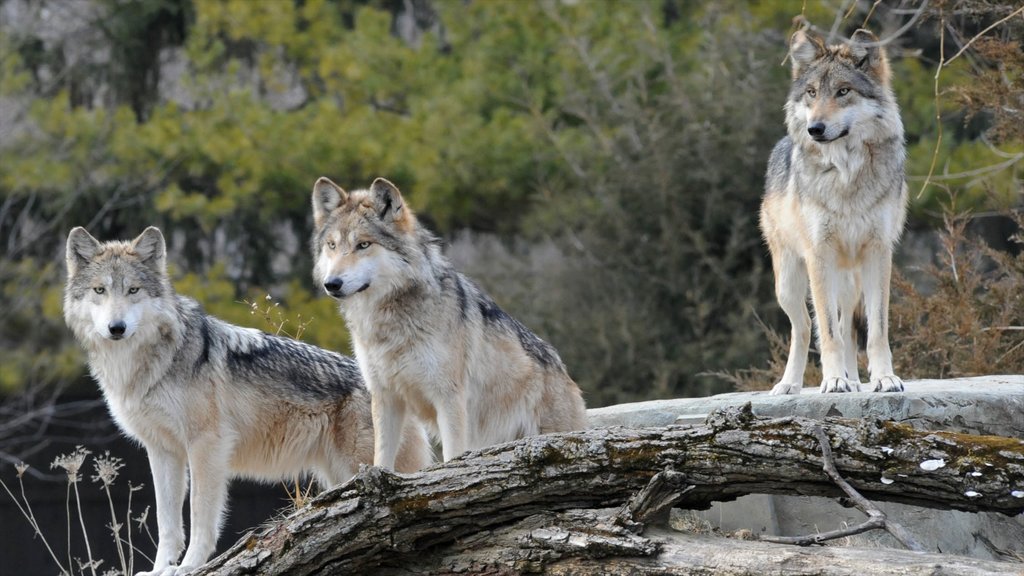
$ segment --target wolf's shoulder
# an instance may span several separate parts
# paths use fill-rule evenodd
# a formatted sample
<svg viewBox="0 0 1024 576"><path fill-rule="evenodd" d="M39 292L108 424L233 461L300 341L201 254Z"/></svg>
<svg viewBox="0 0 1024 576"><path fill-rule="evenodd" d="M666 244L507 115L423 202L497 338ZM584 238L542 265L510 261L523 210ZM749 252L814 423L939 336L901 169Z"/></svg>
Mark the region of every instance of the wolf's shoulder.
<svg viewBox="0 0 1024 576"><path fill-rule="evenodd" d="M769 158L766 175L766 193L777 193L784 190L789 179L792 165L792 158L794 143L790 136L786 135L777 142L772 151Z"/></svg>
<svg viewBox="0 0 1024 576"><path fill-rule="evenodd" d="M500 307L474 280L459 272L453 271L460 286L459 291L460 312L464 318L472 314L478 314L483 325L487 329L498 330L516 338L525 352L542 366L564 369L562 361L554 347L534 333L518 320Z"/></svg>

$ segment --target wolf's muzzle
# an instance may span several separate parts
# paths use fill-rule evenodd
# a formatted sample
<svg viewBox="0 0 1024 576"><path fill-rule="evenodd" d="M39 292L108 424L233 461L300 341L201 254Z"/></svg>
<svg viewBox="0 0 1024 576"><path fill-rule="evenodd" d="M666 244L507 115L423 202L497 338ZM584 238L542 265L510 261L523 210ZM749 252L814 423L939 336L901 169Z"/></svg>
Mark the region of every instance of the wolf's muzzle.
<svg viewBox="0 0 1024 576"><path fill-rule="evenodd" d="M822 143L826 143L834 141L849 135L849 128L844 128L839 135L832 138L826 137L827 127L823 122L816 122L808 126L807 132L815 142Z"/></svg>

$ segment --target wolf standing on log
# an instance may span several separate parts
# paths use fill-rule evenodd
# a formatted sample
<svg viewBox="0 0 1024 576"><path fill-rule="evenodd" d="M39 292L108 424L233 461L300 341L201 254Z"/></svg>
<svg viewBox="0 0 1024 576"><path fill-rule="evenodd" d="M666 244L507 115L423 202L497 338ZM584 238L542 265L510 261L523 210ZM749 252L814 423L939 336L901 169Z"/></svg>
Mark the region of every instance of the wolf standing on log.
<svg viewBox="0 0 1024 576"><path fill-rule="evenodd" d="M785 106L788 135L777 144L769 160L766 188L759 220L772 257L777 298L792 324L791 344L784 374L771 394L793 394L801 391L812 330L806 302L809 285L816 318L823 374L821 392L857 391L859 384L854 314L862 300L867 323L867 354L872 388L876 391L903 391L903 381L894 374L888 338L889 293L893 250L901 235L906 215L907 193L904 172L905 153L903 124L890 84L890 69L884 50L872 33L859 29L848 44L831 46L806 31L795 32L791 42L793 84Z"/></svg>
<svg viewBox="0 0 1024 576"><path fill-rule="evenodd" d="M298 341L228 324L204 313L197 301L175 294L166 270L164 238L158 228L150 227L131 242L99 242L80 227L72 230L66 244L67 281L63 315L87 354L89 366L119 427L144 445L150 462L155 493L159 541L153 571L146 574L176 575L203 564L215 549L231 476L280 482L311 472L325 488L347 481L362 463L372 462L373 438L369 398L354 360ZM415 471L431 462L425 430L412 424L396 433L397 470ZM174 566L185 543L182 519L187 477L190 481L190 543L179 568Z"/></svg>
<svg viewBox="0 0 1024 576"><path fill-rule="evenodd" d="M313 187L312 202L315 229L312 241L315 280L338 303L351 331L355 354L372 397L374 427L376 435L374 464L393 468L400 430L408 414L426 421L440 437L445 462L471 448L475 449L536 434L585 428L585 410L580 391L568 374L556 350L498 307L474 282L456 271L442 255L437 237L420 225L393 184L379 177L368 189L348 193L326 178L320 178Z"/></svg>

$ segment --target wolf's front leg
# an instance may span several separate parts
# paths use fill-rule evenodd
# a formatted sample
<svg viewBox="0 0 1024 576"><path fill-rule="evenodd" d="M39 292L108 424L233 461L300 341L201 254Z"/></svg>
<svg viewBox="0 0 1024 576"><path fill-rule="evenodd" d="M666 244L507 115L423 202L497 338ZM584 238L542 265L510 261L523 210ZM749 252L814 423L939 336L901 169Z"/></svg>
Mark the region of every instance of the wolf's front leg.
<svg viewBox="0 0 1024 576"><path fill-rule="evenodd" d="M191 481L190 504L190 535L188 548L179 568L179 573L202 565L215 550L226 502L228 484L230 476L229 467L231 459L231 443L233 439L227 434L218 430L212 430L204 434L190 444L189 455L189 469Z"/></svg>
<svg viewBox="0 0 1024 576"><path fill-rule="evenodd" d="M839 320L839 307L843 286L844 274L839 271L835 255L827 252L820 254L816 254L807 260L808 272L819 337L823 378L821 386L821 393L858 391L857 385L847 378L844 354L846 346L844 339L849 338L850 334L844 334Z"/></svg>
<svg viewBox="0 0 1024 576"><path fill-rule="evenodd" d="M785 248L772 248L772 259L776 296L791 325L791 336L789 352L784 372L780 380L771 391L771 395L799 394L802 388L811 334L811 321L807 308L808 277L803 260L794 252Z"/></svg>
<svg viewBox="0 0 1024 576"><path fill-rule="evenodd" d="M396 392L380 386L374 386L371 395L371 410L374 433L374 465L390 470L394 470L398 452L402 441L402 434L406 413L406 405L404 399Z"/></svg>
<svg viewBox="0 0 1024 576"><path fill-rule="evenodd" d="M867 255L862 271L862 278L864 293L865 310L868 317L868 333L867 352L869 364L870 379L874 391L893 392L903 391L903 381L894 374L888 336L889 310L892 253L890 249L878 248Z"/></svg>
<svg viewBox="0 0 1024 576"><path fill-rule="evenodd" d="M182 522L182 510L185 494L186 470L185 454L179 454L161 447L146 446L146 450L150 465L156 499L156 511L158 530L158 546L152 572L139 572L136 576L146 576L159 574L176 562L184 546L184 534Z"/></svg>

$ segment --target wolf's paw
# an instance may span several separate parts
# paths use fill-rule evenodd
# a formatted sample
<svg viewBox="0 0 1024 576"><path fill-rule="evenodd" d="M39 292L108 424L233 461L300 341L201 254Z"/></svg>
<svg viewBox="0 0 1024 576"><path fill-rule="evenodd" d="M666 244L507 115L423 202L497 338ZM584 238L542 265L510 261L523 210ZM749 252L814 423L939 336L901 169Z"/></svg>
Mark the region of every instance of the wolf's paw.
<svg viewBox="0 0 1024 576"><path fill-rule="evenodd" d="M802 389L802 383L796 383L778 382L770 392L770 395L780 395L799 394Z"/></svg>
<svg viewBox="0 0 1024 576"><path fill-rule="evenodd" d="M834 393L855 392L859 391L859 385L857 382L840 377L824 378L820 389L821 393Z"/></svg>
<svg viewBox="0 0 1024 576"><path fill-rule="evenodd" d="M898 376L893 375L879 377L878 379L872 380L873 387L873 391L878 392L900 392L904 391L903 381Z"/></svg>

